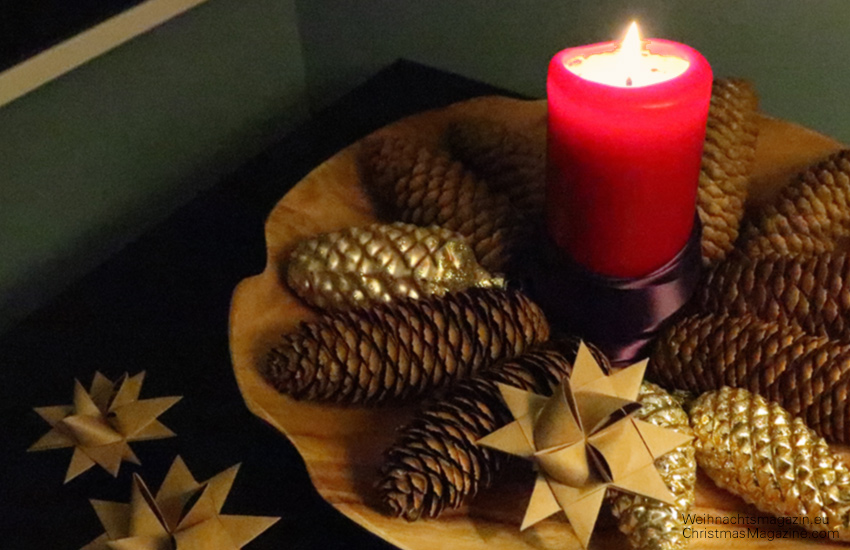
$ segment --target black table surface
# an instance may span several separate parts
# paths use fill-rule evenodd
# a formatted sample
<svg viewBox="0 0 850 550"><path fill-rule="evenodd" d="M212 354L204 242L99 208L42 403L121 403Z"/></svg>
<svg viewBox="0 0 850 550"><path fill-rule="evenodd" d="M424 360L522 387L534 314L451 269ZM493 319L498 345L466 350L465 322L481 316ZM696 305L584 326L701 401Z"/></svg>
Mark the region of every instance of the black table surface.
<svg viewBox="0 0 850 550"><path fill-rule="evenodd" d="M232 371L228 345L228 315L232 290L241 279L261 272L265 264L264 219L284 193L329 156L368 133L403 116L481 95L515 95L481 83L407 61L399 61L382 71L184 207L66 290L55 300L0 337L0 549L78 549L104 532L88 499L128 502L132 473L139 473L152 488L158 487L174 457L180 454L198 480L203 480L237 463L243 464L222 513L279 516L281 520L247 546L251 549L393 548L344 517L321 499L310 483L302 459L285 437L250 413L241 398ZM97 466L63 486L64 475L71 458L71 449L29 453L25 450L50 428L31 408L71 403L74 378L88 387L97 369L113 379L124 373L147 372L141 398L182 394L183 400L159 417L178 437L132 444L142 466L124 463L116 479Z"/></svg>

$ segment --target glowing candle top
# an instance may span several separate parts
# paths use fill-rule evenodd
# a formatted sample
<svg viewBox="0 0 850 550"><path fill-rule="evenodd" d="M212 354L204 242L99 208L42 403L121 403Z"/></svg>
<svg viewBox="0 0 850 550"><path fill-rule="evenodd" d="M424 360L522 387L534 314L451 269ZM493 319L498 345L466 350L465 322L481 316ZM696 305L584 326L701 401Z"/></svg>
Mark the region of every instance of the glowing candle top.
<svg viewBox="0 0 850 550"><path fill-rule="evenodd" d="M670 80L684 73L689 67L689 61L674 55L661 55L647 51L640 36L637 23L632 22L623 40L619 45L615 44L613 50L563 60L567 69L574 74L590 81L617 87L639 87L652 85Z"/></svg>

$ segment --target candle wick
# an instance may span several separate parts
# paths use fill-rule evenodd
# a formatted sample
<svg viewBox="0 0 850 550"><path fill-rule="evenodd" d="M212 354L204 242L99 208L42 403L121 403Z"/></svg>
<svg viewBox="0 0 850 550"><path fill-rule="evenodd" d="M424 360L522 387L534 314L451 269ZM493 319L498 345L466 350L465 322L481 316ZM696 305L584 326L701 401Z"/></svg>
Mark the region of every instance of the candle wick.
<svg viewBox="0 0 850 550"><path fill-rule="evenodd" d="M633 84L632 78L631 77L627 77L626 82L626 86L632 86Z"/></svg>

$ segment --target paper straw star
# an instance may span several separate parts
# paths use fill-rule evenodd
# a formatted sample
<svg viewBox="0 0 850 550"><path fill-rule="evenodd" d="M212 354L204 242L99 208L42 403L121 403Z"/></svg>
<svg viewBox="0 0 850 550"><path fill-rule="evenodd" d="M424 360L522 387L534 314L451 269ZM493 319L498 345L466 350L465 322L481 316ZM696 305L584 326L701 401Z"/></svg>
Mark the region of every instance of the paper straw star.
<svg viewBox="0 0 850 550"><path fill-rule="evenodd" d="M233 484L239 465L234 466L201 483L196 481L179 455L172 464L160 488L154 497L139 475L134 475L130 502L125 504L105 501L90 500L106 532L81 550L238 550L277 522L278 517L227 515L220 514L226 498Z"/></svg>
<svg viewBox="0 0 850 550"><path fill-rule="evenodd" d="M581 344L571 376L562 383L552 397L548 398L501 384L500 391L515 421L479 440L479 444L533 460L538 468L538 476L521 529L525 529L563 509L583 548L587 546L608 487L674 504L675 500L654 465L655 459L691 440L691 436L635 419L632 413L641 407L636 401L646 366L646 360L609 375L599 366L586 346Z"/></svg>
<svg viewBox="0 0 850 550"><path fill-rule="evenodd" d="M30 447L28 451L40 451L60 448L75 447L65 479L66 483L97 464L116 477L122 461L141 463L130 447L128 442L166 438L174 436L173 432L158 421L157 417L179 401L182 397L167 397L138 400L145 373L140 373L132 377L125 374L115 383L96 371L90 390L87 392L79 381L75 381L73 404L35 408L35 412L51 425L51 430Z"/></svg>

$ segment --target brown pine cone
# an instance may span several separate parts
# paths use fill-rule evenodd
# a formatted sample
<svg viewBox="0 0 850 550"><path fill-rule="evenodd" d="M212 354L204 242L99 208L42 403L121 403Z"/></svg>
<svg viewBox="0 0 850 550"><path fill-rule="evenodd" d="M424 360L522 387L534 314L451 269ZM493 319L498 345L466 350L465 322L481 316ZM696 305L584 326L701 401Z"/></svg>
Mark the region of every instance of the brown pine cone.
<svg viewBox="0 0 850 550"><path fill-rule="evenodd" d="M498 360L519 355L532 345L547 341L550 327L539 307L518 291L473 288L466 291L422 300L406 299L373 307L326 313L316 322L302 323L298 330L283 336L280 343L268 353L261 367L262 374L278 391L309 400L328 400L343 403L370 403L414 397L465 378Z"/></svg>
<svg viewBox="0 0 850 550"><path fill-rule="evenodd" d="M560 352L549 350L532 350L515 358L507 360L453 387L446 396L418 412L414 420L401 429L400 436L386 454L379 487L384 503L392 514L413 521L423 517L438 517L445 508L458 508L481 489L489 487L499 471L510 458L506 454L475 444L477 440L513 420L501 397L497 384L502 383L548 396L570 370L575 351L569 360Z"/></svg>
<svg viewBox="0 0 850 550"><path fill-rule="evenodd" d="M850 260L845 253L827 253L804 257L779 257L755 259L736 254L710 272L694 298L694 304L701 312L726 313L733 315L753 314L766 321L783 323L794 322L811 334L822 334L846 340L850 337Z"/></svg>
<svg viewBox="0 0 850 550"><path fill-rule="evenodd" d="M716 79L713 84L698 190L698 212L703 225L702 242L703 264L708 265L721 261L733 247L738 235L739 225L744 213L749 174L755 157L755 148L758 132L756 114L758 107L758 97L751 82L739 79Z"/></svg>
<svg viewBox="0 0 850 550"><path fill-rule="evenodd" d="M319 308L340 309L390 302L403 297L417 298L461 290L474 286L487 287L504 287L504 279L491 275L478 264L471 249L459 234L435 226L426 228L398 222L393 224L373 224L366 227L352 227L302 240L290 255L287 267L287 284L300 298Z"/></svg>
<svg viewBox="0 0 850 550"><path fill-rule="evenodd" d="M811 335L793 323L769 323L750 316L709 315L685 317L659 337L650 360L648 377L669 389L674 388L699 393L727 386L747 389L781 405L791 413L800 417L821 436L832 442L850 442L850 407L846 406L850 384L850 346L830 340L826 337Z"/></svg>
<svg viewBox="0 0 850 550"><path fill-rule="evenodd" d="M832 531L838 538L850 536L850 469L841 457L832 452L826 442L781 407L745 390L726 387L700 396L690 405L690 417L696 438L695 443L698 464L717 484L756 506L759 510L782 517L795 517L807 530Z"/></svg>
<svg viewBox="0 0 850 550"><path fill-rule="evenodd" d="M688 513L694 502L696 478L695 447L689 442L655 460L655 465L676 500L675 506L650 498L614 490L609 496L614 517L618 518L619 529L628 537L631 550L672 550L687 547L689 540L684 535L684 515ZM641 407L634 414L636 418L659 426L690 434L692 430L686 413L682 407L680 401L655 384L643 382L638 397Z"/></svg>
<svg viewBox="0 0 850 550"><path fill-rule="evenodd" d="M538 219L542 216L545 197L546 145L546 127L545 120L521 130L512 129L503 123L490 119L468 117L450 124L445 133L446 145L453 155L485 180L495 192L507 195L514 207L530 219Z"/></svg>
<svg viewBox="0 0 850 550"><path fill-rule="evenodd" d="M363 141L360 152L362 179L367 190L376 204L380 216L389 220L397 220L421 226L437 225L463 235L470 244L483 267L494 272L503 271L511 256L531 233L533 226L512 206L509 197L492 192L485 183L446 154L421 147L405 137L386 133L371 136Z"/></svg>
<svg viewBox="0 0 850 550"><path fill-rule="evenodd" d="M803 172L791 183L782 189L776 198L752 213L742 228L740 247L750 256L759 257L778 255L808 255L835 250L839 240L850 235L850 150L842 150Z"/></svg>

